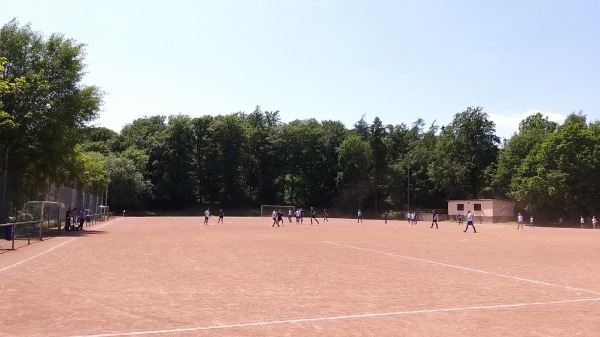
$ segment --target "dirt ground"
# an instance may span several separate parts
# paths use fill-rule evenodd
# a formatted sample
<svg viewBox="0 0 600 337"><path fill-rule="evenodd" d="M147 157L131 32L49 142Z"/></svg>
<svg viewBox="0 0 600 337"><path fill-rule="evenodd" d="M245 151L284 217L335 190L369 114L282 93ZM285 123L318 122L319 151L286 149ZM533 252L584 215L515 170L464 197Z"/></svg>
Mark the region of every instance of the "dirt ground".
<svg viewBox="0 0 600 337"><path fill-rule="evenodd" d="M274 229L270 218L227 218L221 225L214 216L206 227L201 217L169 217L141 218L129 217L114 219L68 235L62 235L0 254L0 336L199 336L574 336L598 336L600 329L600 230L547 228L527 228L520 230L511 225L476 224L479 233L467 232L455 223L441 222L439 229L431 229L428 222L410 225L403 221L366 220L360 224L351 219L331 219L318 225L287 223Z"/></svg>

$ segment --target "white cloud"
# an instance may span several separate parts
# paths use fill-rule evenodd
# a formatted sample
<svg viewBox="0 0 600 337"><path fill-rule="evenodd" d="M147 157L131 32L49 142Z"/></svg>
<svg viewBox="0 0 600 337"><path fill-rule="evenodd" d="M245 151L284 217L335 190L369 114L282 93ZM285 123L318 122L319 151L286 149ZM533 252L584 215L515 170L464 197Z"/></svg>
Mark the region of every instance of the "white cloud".
<svg viewBox="0 0 600 337"><path fill-rule="evenodd" d="M526 118L537 113L541 113L545 117L552 121L562 124L567 116L558 113L550 112L545 112L538 110L528 110L522 113L514 114L510 114L488 113L489 117L496 125L497 130L497 134L501 137L509 138L514 133L518 131L519 123Z"/></svg>

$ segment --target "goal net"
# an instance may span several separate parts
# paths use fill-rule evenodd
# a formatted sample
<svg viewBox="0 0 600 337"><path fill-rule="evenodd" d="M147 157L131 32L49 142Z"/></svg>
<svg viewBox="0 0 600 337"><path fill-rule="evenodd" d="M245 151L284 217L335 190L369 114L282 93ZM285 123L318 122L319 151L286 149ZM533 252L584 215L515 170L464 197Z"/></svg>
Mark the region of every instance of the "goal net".
<svg viewBox="0 0 600 337"><path fill-rule="evenodd" d="M294 217L295 207L296 206L275 205L261 205L261 217L267 216L269 217L271 216L273 211L281 210L281 211L286 218L288 215L289 210L291 210Z"/></svg>
<svg viewBox="0 0 600 337"><path fill-rule="evenodd" d="M66 212L64 204L60 202L48 201L27 201L22 211L19 213L17 221L14 228L14 237L32 236L35 233L37 237L38 233L41 240L42 236L42 232L50 230L60 230L61 221Z"/></svg>

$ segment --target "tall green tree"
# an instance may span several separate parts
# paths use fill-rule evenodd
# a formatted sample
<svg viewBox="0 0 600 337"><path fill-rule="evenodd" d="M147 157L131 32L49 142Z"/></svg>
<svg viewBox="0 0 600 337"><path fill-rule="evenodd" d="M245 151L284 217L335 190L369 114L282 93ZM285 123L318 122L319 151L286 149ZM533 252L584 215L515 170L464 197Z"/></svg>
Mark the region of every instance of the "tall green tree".
<svg viewBox="0 0 600 337"><path fill-rule="evenodd" d="M244 179L243 174L243 160L247 142L247 134L246 125L243 120L239 115L217 116L210 127L211 136L216 156L214 160L218 170L216 173L219 187L219 202L229 205L232 204L243 205L247 203L247 200L243 186Z"/></svg>
<svg viewBox="0 0 600 337"><path fill-rule="evenodd" d="M195 185L195 191L198 201L201 203L218 200L218 189L216 177L217 173L216 163L210 158L215 158L214 148L210 131L213 120L212 116L208 115L192 119L192 127L194 138L193 150L194 156L194 169L193 174Z"/></svg>
<svg viewBox="0 0 600 337"><path fill-rule="evenodd" d="M370 178L373 162L373 155L372 150L367 141L362 139L362 136L354 133L348 135L338 148L338 152L339 170L337 178L337 185L341 195L341 201L345 207L363 207L362 203L368 196L370 192Z"/></svg>
<svg viewBox="0 0 600 337"><path fill-rule="evenodd" d="M285 152L280 152L280 142L278 141L280 130L280 120L278 111L270 112L263 112L258 105L253 112L244 118L248 124L248 141L247 146L248 150L245 157L245 163L244 168L247 185L247 193L252 203L256 205L265 204L274 204L283 201L283 194L277 183L282 181L281 176L283 171L282 162L282 156L288 154Z"/></svg>
<svg viewBox="0 0 600 337"><path fill-rule="evenodd" d="M587 216L599 206L595 193L600 190L600 174L597 169L599 163L600 147L595 132L586 125L585 116L572 114L557 131L548 135L539 146L534 148L525 159L511 182L511 195L519 205L530 211L549 210L558 210L567 214L572 220L582 215Z"/></svg>
<svg viewBox="0 0 600 337"><path fill-rule="evenodd" d="M139 171L134 162L130 159L111 154L106 159L106 165L109 183L108 188L108 203L112 209L118 210L129 209L140 209L144 208L144 203L147 199L147 195L151 192L151 186L150 181L145 178L143 172Z"/></svg>
<svg viewBox="0 0 600 337"><path fill-rule="evenodd" d="M5 93L2 97L4 108L3 123L8 123L12 127L0 129L0 143L10 145L11 153L10 169L21 174L26 180L42 182L46 181L59 182L66 180L65 176L57 176L55 172L63 170L69 171L75 157L75 146L81 139L80 135L86 124L96 118L102 102L102 93L96 86L85 86L81 82L84 72L84 45L59 34L53 34L47 37L38 32L33 31L29 25L20 26L17 20L12 20L0 29L0 55L9 60L3 71L3 76L10 82L18 78L24 79L24 84L19 92Z"/></svg>
<svg viewBox="0 0 600 337"><path fill-rule="evenodd" d="M379 200L382 199L380 195L384 185L385 180L387 176L387 149L385 145L385 140L387 133L385 128L379 117L376 117L370 127L368 140L373 156L373 166L372 173L374 204L375 212L378 213L379 207Z"/></svg>
<svg viewBox="0 0 600 337"><path fill-rule="evenodd" d="M445 193L450 198L478 198L486 186L486 177L484 173L489 166L495 163L498 155L500 139L495 133L495 125L481 107L473 108L469 107L466 111L456 114L451 125L445 127L435 148L435 155L429 167L430 176L436 187Z"/></svg>
<svg viewBox="0 0 600 337"><path fill-rule="evenodd" d="M489 186L492 190L495 197L508 198L510 194L510 187L512 179L516 176L517 171L525 159L535 147L539 147L546 137L556 131L558 124L549 120L540 113L529 116L520 122L519 128L519 132L513 135L499 152L496 169L490 182Z"/></svg>
<svg viewBox="0 0 600 337"><path fill-rule="evenodd" d="M194 191L193 175L194 168L193 164L194 158L193 148L194 140L193 126L191 120L188 116L179 115L170 117L167 128L163 131L162 142L156 144L153 148L154 158L153 164L154 174L154 188L155 204L165 208L174 209L195 205L197 204L196 197Z"/></svg>

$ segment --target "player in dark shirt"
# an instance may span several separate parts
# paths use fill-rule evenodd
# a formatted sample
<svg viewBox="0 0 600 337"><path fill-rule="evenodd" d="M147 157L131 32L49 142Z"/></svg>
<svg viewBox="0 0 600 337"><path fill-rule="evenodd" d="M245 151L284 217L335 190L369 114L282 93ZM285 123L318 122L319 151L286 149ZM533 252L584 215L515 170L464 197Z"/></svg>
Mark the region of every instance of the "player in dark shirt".
<svg viewBox="0 0 600 337"><path fill-rule="evenodd" d="M316 217L316 211L313 206L312 208L311 206L311 212L310 210L311 216L311 225L313 224L313 220L314 218L314 222L315 220L318 225L319 223L319 222Z"/></svg>

